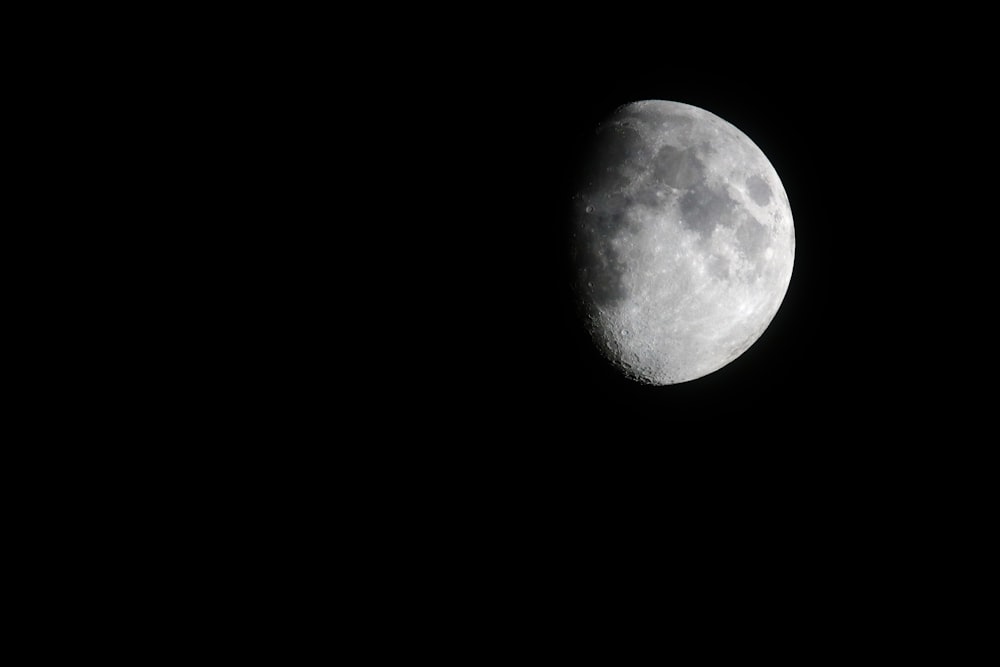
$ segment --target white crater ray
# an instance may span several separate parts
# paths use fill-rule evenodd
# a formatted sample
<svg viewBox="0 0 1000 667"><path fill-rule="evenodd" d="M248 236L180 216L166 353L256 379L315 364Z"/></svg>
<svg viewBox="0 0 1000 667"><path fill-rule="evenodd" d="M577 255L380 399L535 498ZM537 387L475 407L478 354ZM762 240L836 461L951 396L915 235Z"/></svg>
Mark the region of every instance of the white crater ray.
<svg viewBox="0 0 1000 667"><path fill-rule="evenodd" d="M788 198L776 172L762 151L739 129L708 111L686 104L664 101L643 101L622 106L598 127L588 164L574 202L572 247L579 289L591 334L604 355L628 376L645 384L664 385L691 381L718 370L741 355L760 337L777 313L791 279L795 249L794 228Z"/></svg>

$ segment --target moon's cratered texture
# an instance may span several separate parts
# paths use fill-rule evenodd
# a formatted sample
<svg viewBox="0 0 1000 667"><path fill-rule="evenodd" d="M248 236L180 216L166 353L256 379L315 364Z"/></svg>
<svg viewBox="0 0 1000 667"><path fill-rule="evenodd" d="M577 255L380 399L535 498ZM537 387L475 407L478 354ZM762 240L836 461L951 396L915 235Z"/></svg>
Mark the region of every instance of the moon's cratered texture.
<svg viewBox="0 0 1000 667"><path fill-rule="evenodd" d="M795 245L793 221L787 196L775 170L761 150L737 128L704 109L676 102L644 101L622 106L599 126L580 187L573 200L573 249L579 289L591 333L604 355L634 380L659 385L686 382L716 371L742 354L758 339L775 316L791 279Z"/></svg>

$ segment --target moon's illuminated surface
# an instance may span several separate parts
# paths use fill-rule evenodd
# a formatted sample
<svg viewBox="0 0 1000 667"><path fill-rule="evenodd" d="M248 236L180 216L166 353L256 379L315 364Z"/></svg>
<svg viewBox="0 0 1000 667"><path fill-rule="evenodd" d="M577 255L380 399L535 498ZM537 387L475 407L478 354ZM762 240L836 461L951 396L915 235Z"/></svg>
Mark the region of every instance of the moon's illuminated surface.
<svg viewBox="0 0 1000 667"><path fill-rule="evenodd" d="M592 337L608 359L634 380L660 386L693 380L722 368L747 350L762 334L777 313L791 279L794 255L794 229L788 198L778 176L763 152L736 127L708 111L678 102L642 101L621 107L599 126L585 176L573 201L573 248L579 288Z"/></svg>

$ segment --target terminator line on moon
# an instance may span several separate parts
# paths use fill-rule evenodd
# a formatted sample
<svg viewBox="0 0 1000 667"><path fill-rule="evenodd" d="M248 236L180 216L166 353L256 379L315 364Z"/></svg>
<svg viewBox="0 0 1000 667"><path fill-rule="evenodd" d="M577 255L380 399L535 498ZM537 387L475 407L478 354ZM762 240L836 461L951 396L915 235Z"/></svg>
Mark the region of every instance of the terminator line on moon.
<svg viewBox="0 0 1000 667"><path fill-rule="evenodd" d="M708 111L684 103L644 100L621 107L598 127L587 169L573 202L572 248L579 291L591 336L607 358L628 376L644 384L665 385L691 381L718 370L745 352L762 334L776 314L789 286L794 258L794 229L788 198L776 172L761 150L739 129Z"/></svg>

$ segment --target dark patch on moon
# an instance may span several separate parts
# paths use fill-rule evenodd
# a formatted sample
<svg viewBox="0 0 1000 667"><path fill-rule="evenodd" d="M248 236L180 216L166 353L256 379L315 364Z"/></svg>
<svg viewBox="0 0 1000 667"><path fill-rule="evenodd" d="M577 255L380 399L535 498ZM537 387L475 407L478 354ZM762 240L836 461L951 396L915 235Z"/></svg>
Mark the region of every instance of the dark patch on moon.
<svg viewBox="0 0 1000 667"><path fill-rule="evenodd" d="M735 222L736 203L723 188L711 187L707 183L703 183L685 193L679 200L681 215L681 222L683 226L696 232L704 239L710 238L717 225L732 227Z"/></svg>
<svg viewBox="0 0 1000 667"><path fill-rule="evenodd" d="M654 187L643 187L635 192L633 196L628 200L630 204L638 205L650 208L658 209L664 206L665 201L665 197L661 196Z"/></svg>
<svg viewBox="0 0 1000 667"><path fill-rule="evenodd" d="M765 180L758 175L751 175L746 182L748 191L753 201L760 206L765 206L770 202L772 195L771 189Z"/></svg>
<svg viewBox="0 0 1000 667"><path fill-rule="evenodd" d="M583 201L588 205L589 211L585 209L578 213L580 222L587 228L594 230L595 237L606 239L621 235L631 229L627 213L634 198L624 194L608 194L600 197L584 197Z"/></svg>
<svg viewBox="0 0 1000 667"><path fill-rule="evenodd" d="M730 276L730 263L728 259L719 255L711 254L707 261L707 268L710 274L721 280L728 280Z"/></svg>
<svg viewBox="0 0 1000 667"><path fill-rule="evenodd" d="M658 184L665 184L678 189L686 189L692 187L705 179L705 165L694 153L691 149L681 149L665 144L657 153L654 161L653 178Z"/></svg>
<svg viewBox="0 0 1000 667"><path fill-rule="evenodd" d="M741 250L748 258L755 259L766 250L769 243L769 233L767 228L762 224L752 217L747 216L742 223L736 230L736 236Z"/></svg>

